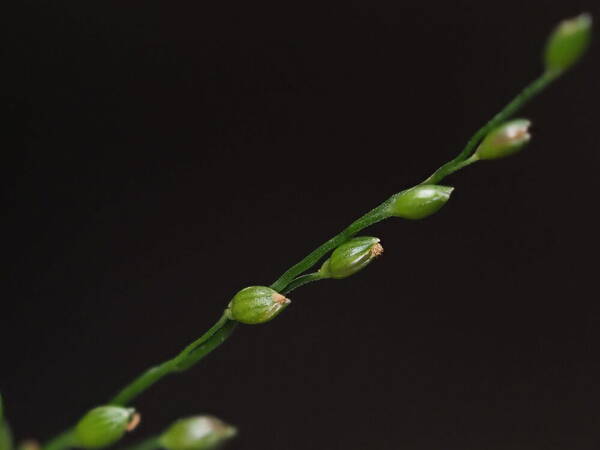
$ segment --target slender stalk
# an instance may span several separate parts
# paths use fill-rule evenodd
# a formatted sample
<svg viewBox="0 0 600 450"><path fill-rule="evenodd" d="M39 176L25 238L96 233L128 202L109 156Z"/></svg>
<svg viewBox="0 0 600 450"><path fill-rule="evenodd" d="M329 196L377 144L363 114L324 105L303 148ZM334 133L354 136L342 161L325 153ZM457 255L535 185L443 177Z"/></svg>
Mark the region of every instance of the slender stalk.
<svg viewBox="0 0 600 450"><path fill-rule="evenodd" d="M171 359L149 369L143 373L122 389L109 403L116 405L125 405L129 403L140 394L165 376L177 372L183 371L188 369L221 344L231 333L235 327L236 322L230 321L225 312L220 319L204 334L181 351L178 355Z"/></svg>
<svg viewBox="0 0 600 450"><path fill-rule="evenodd" d="M187 370L215 349L229 337L237 324L229 319L226 312L222 317L204 334L185 348L175 357L147 370L122 389L109 403L119 405L125 405L167 375ZM347 241L363 229L391 216L388 207L391 197L353 222L341 232L324 243L282 274L270 287L279 292L288 293L307 283L319 280L318 272L299 276L313 266L330 251ZM557 71L544 73L530 84L487 123L474 134L457 157L442 166L420 184L437 184L447 176L477 161L472 155L477 145L490 131L515 113L530 100L538 94L562 73ZM67 430L50 441L44 446L44 450L61 450L73 445L72 431Z"/></svg>
<svg viewBox="0 0 600 450"><path fill-rule="evenodd" d="M546 71L527 86L497 114L471 137L464 148L457 157L442 166L420 184L437 184L450 174L476 161L472 160L465 164L467 158L471 156L479 142L494 128L509 118L529 101L542 91L562 73L555 71ZM368 213L358 219L340 233L316 249L282 275L270 287L277 291L282 291L299 275L309 269L331 250L347 241L361 230L388 217L385 212L388 200Z"/></svg>
<svg viewBox="0 0 600 450"><path fill-rule="evenodd" d="M320 246L295 265L290 268L278 279L269 287L277 291L282 291L299 275L313 266L325 255L330 251L336 248L347 241L363 229L385 219L391 217L387 207L389 202L389 199L384 202L355 221L341 232Z"/></svg>
<svg viewBox="0 0 600 450"><path fill-rule="evenodd" d="M121 449L122 450L153 450L157 449L161 447L159 440L159 436L152 436L141 441L131 446Z"/></svg>
<svg viewBox="0 0 600 450"><path fill-rule="evenodd" d="M420 184L437 184L448 175L456 170L455 167L471 155L480 141L493 129L512 116L527 103L541 92L550 84L560 76L563 72L555 71L546 71L527 86L499 112L473 135L469 140L464 148L457 157L443 165L438 169L429 177Z"/></svg>
<svg viewBox="0 0 600 450"><path fill-rule="evenodd" d="M319 272L314 272L309 274L303 275L293 280L281 293L285 296L294 290L309 283L323 279L323 275Z"/></svg>
<svg viewBox="0 0 600 450"><path fill-rule="evenodd" d="M167 375L187 370L223 343L231 334L238 323L228 319L226 312L220 319L204 334L185 348L175 357L149 369L144 372L121 390L109 403L116 405L126 405L143 392ZM44 446L44 450L61 450L75 445L72 428L55 437Z"/></svg>
<svg viewBox="0 0 600 450"><path fill-rule="evenodd" d="M455 164L447 168L446 172L444 176L448 176L453 173L466 167L480 160L476 153L473 153L471 156L466 159ZM420 184L430 184L428 183L424 183L424 182Z"/></svg>
<svg viewBox="0 0 600 450"><path fill-rule="evenodd" d="M74 441L73 431L74 430L70 429L63 432L55 437L44 446L44 450L59 450L75 446Z"/></svg>
<svg viewBox="0 0 600 450"><path fill-rule="evenodd" d="M0 393L0 450L13 450L13 442L12 433L9 425L4 416L4 412L3 399Z"/></svg>
<svg viewBox="0 0 600 450"><path fill-rule="evenodd" d="M13 440L11 430L8 423L4 422L0 422L0 450L13 450Z"/></svg>

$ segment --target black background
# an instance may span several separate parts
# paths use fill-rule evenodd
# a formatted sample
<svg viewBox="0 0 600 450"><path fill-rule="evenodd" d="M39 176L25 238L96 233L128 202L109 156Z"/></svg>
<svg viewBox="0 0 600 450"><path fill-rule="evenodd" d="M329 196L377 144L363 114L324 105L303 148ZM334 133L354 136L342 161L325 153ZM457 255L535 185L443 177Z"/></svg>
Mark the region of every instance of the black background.
<svg viewBox="0 0 600 450"><path fill-rule="evenodd" d="M142 2L138 1L25 1L3 11L2 117L3 253L7 263L0 315L0 386L17 436L44 439L75 421L84 410L103 402L145 367L169 357L211 325L234 292L249 284L270 284L283 270L390 194L417 182L460 150L471 133L538 74L544 38L558 20L593 8L594 1L424 3L381 0L340 2ZM471 167L445 181L456 187L452 200L436 215L419 223L389 219L366 232L381 237L386 255L360 274L346 280L323 282L295 291L287 313L266 326L240 327L230 341L189 372L166 379L136 401L144 422L129 442L159 430L178 417L204 411L217 415L241 429L231 449L461 449L596 449L600 447L600 346L597 253L600 132L598 118L600 64L596 44L585 61L520 113L535 123L532 145L516 157Z"/></svg>

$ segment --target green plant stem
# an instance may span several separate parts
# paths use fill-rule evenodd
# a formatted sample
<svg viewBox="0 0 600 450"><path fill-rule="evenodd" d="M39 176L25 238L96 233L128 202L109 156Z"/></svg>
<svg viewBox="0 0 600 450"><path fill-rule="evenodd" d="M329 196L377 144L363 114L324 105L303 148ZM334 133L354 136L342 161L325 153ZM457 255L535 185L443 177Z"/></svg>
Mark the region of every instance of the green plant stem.
<svg viewBox="0 0 600 450"><path fill-rule="evenodd" d="M508 119L513 115L527 103L541 92L550 84L560 76L563 72L555 71L546 71L527 86L499 112L473 135L469 140L464 148L457 157L443 165L438 169L429 177L420 184L438 184L443 178L457 170L454 168L471 155L475 150L478 143L493 129Z"/></svg>
<svg viewBox="0 0 600 450"><path fill-rule="evenodd" d="M473 153L478 143L494 128L509 118L529 101L542 91L562 73L554 71L547 71L528 85L498 113L472 136L457 157L442 166L420 184L437 184L447 176L476 161L474 160L466 161ZM340 233L319 247L289 269L270 286L275 290L282 291L299 275L309 269L331 250L346 242L361 230L388 217L386 210L388 200L358 219Z"/></svg>
<svg viewBox="0 0 600 450"><path fill-rule="evenodd" d="M466 159L455 164L447 169L445 176L449 176L449 175L470 165L480 160L476 153L473 153L471 156ZM428 183L420 183L423 184L430 184Z"/></svg>
<svg viewBox="0 0 600 450"><path fill-rule="evenodd" d="M44 446L44 450L59 450L71 447L75 445L74 442L73 430L70 429L63 432L54 438L50 441Z"/></svg>
<svg viewBox="0 0 600 450"><path fill-rule="evenodd" d="M9 426L7 422L4 421L0 423L0 450L13 450L13 443L12 434Z"/></svg>
<svg viewBox="0 0 600 450"><path fill-rule="evenodd" d="M152 436L141 441L131 446L121 449L122 450L153 450L157 449L161 447L159 440L160 436Z"/></svg>
<svg viewBox="0 0 600 450"><path fill-rule="evenodd" d="M188 369L226 340L235 327L236 323L228 319L228 315L225 312L218 321L204 334L185 348L175 357L149 369L135 379L118 393L109 403L116 405L126 405L140 394L165 376L174 373L183 371Z"/></svg>
<svg viewBox="0 0 600 450"><path fill-rule="evenodd" d="M216 348L230 336L236 325L225 313L205 334L188 346L174 358L149 369L126 386L109 402L112 404L125 405L167 375L187 370ZM327 241L281 275L270 287L276 291L287 293L307 283L320 279L314 273L298 277L313 266L330 251L347 241L363 229L391 216L388 207L391 197L353 222L341 232ZM469 159L479 142L494 128L509 118L559 76L561 72L545 72L530 84L487 123L474 134L457 157L442 166L420 184L437 184L447 176L476 161L476 157ZM61 450L72 445L72 434L69 429L45 444L44 450Z"/></svg>
<svg viewBox="0 0 600 450"><path fill-rule="evenodd" d="M228 314L224 313L218 321L206 332L199 338L187 346L175 357L147 370L122 389L108 404L126 405L143 392L167 375L187 370L223 343L231 334L238 323L228 319ZM51 440L44 446L44 450L59 450L73 446L73 435L72 430L67 430Z"/></svg>
<svg viewBox="0 0 600 450"><path fill-rule="evenodd" d="M321 280L325 278L320 272L314 272L298 277L291 282L280 294L286 295L298 288L312 282Z"/></svg>
<svg viewBox="0 0 600 450"><path fill-rule="evenodd" d="M13 444L12 433L8 423L5 419L4 412L3 399L0 393L0 450L13 450Z"/></svg>
<svg viewBox="0 0 600 450"><path fill-rule="evenodd" d="M384 202L355 221L341 232L320 246L295 265L290 268L278 279L273 283L270 287L276 291L281 292L299 275L313 266L325 255L330 251L347 241L360 231L365 228L392 216L388 210L389 199Z"/></svg>

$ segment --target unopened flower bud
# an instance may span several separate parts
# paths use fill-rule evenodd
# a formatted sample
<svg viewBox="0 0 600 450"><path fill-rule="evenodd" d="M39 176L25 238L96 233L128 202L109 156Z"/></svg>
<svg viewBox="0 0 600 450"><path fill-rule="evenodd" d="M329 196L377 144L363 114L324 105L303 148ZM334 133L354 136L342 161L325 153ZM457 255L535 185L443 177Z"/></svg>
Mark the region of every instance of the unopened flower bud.
<svg viewBox="0 0 600 450"><path fill-rule="evenodd" d="M212 416L196 416L179 420L172 425L163 433L159 439L160 445L167 450L208 450L216 448L226 441L235 436L237 432L235 428Z"/></svg>
<svg viewBox="0 0 600 450"><path fill-rule="evenodd" d="M345 278L361 270L377 257L383 253L383 247L379 244L380 239L373 237L362 236L364 237L356 237L336 248L333 252L330 258L326 260L319 271L324 278L329 278L340 279Z"/></svg>
<svg viewBox="0 0 600 450"><path fill-rule="evenodd" d="M483 140L477 149L475 155L478 159L487 160L502 158L513 154L520 150L532 137L529 133L530 121L525 119L516 119L504 123L490 132Z"/></svg>
<svg viewBox="0 0 600 450"><path fill-rule="evenodd" d="M116 406L107 405L94 408L86 413L78 423L75 429L75 441L77 446L87 449L94 449L108 446L120 440L127 431L131 431L140 423L140 415L132 408L127 408Z"/></svg>
<svg viewBox="0 0 600 450"><path fill-rule="evenodd" d="M392 196L389 206L390 211L393 216L409 219L421 219L430 216L439 210L448 200L454 188L453 187L437 185L419 185Z"/></svg>
<svg viewBox="0 0 600 450"><path fill-rule="evenodd" d="M582 14L574 18L562 21L551 34L547 42L544 58L547 71L562 71L568 69L578 61L586 51L591 39L592 17L588 14Z"/></svg>
<svg viewBox="0 0 600 450"><path fill-rule="evenodd" d="M239 291L233 298L229 304L229 312L231 319L247 324L258 324L266 322L274 318L290 304L290 300L269 287L261 286L250 286Z"/></svg>

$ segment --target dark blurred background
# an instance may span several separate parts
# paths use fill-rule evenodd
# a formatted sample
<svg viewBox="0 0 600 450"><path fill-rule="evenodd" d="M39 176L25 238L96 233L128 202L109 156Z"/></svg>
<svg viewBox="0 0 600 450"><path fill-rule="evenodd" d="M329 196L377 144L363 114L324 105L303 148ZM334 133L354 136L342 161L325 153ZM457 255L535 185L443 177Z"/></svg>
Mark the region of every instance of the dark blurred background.
<svg viewBox="0 0 600 450"><path fill-rule="evenodd" d="M500 2L408 2L383 0L335 2L268 2L37 1L2 6L1 114L4 272L0 316L0 387L17 436L45 439L74 422L84 410L104 402L144 368L170 357L209 327L235 292L248 284L269 284L288 267L387 196L421 180L462 148L468 137L540 71L540 56L547 34L560 19L595 9L595 1ZM318 283L292 293L293 305L277 320L265 326L241 326L225 345L189 372L166 379L134 403L143 412L143 425L127 443L160 430L178 417L206 411L240 427L240 435L230 449L584 450L600 448L600 306L598 302L598 202L600 158L598 41L583 62L519 114L534 121L534 140L522 154L502 161L482 163L446 179L457 190L443 211L420 223L389 219L365 232L382 238L386 255L352 279Z"/></svg>

